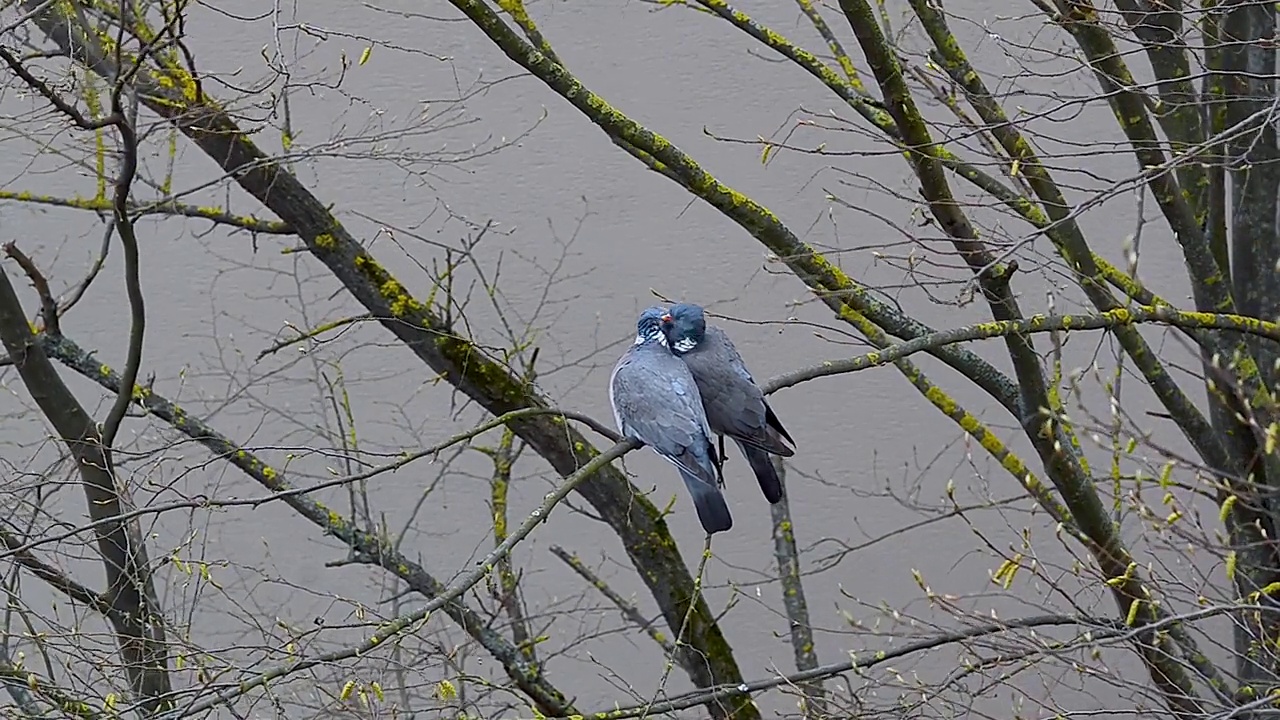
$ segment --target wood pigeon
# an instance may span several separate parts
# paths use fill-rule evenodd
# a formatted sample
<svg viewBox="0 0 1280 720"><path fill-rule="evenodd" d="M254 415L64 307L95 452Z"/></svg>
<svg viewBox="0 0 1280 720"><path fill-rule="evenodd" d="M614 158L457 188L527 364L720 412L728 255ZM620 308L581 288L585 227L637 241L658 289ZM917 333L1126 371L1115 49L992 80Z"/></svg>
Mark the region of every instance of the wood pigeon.
<svg viewBox="0 0 1280 720"><path fill-rule="evenodd" d="M712 435L697 384L686 363L671 353L662 329L662 319L667 313L662 307L650 307L642 313L637 323L637 335L633 344L615 365L610 378L610 400L618 429L622 435L640 441L676 466L690 493L703 528L709 534L729 530L732 525L732 518L718 481L719 458L712 441Z"/></svg>
<svg viewBox="0 0 1280 720"><path fill-rule="evenodd" d="M672 306L662 320L663 331L672 353L683 360L691 372L699 389L710 429L722 437L727 435L735 440L751 467L766 498L771 504L779 502L783 496L783 486L769 454L790 457L795 453L782 439L794 446L794 441L782 425L751 376L738 352L724 331L717 327L707 325L703 308L694 304L680 303Z"/></svg>

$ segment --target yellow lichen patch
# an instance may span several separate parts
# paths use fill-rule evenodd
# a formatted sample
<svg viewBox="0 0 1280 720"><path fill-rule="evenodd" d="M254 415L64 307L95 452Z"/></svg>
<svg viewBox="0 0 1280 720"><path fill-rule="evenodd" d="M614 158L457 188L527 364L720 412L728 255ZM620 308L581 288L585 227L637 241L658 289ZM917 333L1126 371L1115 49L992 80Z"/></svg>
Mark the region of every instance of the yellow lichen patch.
<svg viewBox="0 0 1280 720"><path fill-rule="evenodd" d="M1105 313L1119 325L1124 325L1131 324L1134 320L1132 313L1127 308L1118 308Z"/></svg>
<svg viewBox="0 0 1280 720"><path fill-rule="evenodd" d="M319 506L323 509L327 510L327 523L328 529L332 532L338 532L346 527L346 522L336 511Z"/></svg>
<svg viewBox="0 0 1280 720"><path fill-rule="evenodd" d="M397 317L417 319L425 311L425 307L408 293L396 279L369 255L362 253L355 258L354 265L374 286L387 304L393 316Z"/></svg>
<svg viewBox="0 0 1280 720"><path fill-rule="evenodd" d="M333 250L336 246L336 240L333 235L326 233L322 233L317 235L314 242L317 247L327 250Z"/></svg>
<svg viewBox="0 0 1280 720"><path fill-rule="evenodd" d="M883 345L888 343L888 338L884 331L872 322L863 314L846 303L840 307L839 317L852 325L872 342Z"/></svg>
<svg viewBox="0 0 1280 720"><path fill-rule="evenodd" d="M989 321L980 323L975 326L975 331L981 333L983 336L994 337L1012 332L1012 324L1004 321ZM1029 318L1030 330L1035 330L1037 317Z"/></svg>
<svg viewBox="0 0 1280 720"><path fill-rule="evenodd" d="M864 85L850 58L840 45L832 39L827 45L845 73L851 87L860 92L864 92ZM797 3L816 26L820 23L824 26L825 22L814 6L812 0L797 0Z"/></svg>
<svg viewBox="0 0 1280 720"><path fill-rule="evenodd" d="M466 339L449 333L441 333L436 338L436 344L441 353L456 370L458 374L483 387L488 395L514 409L524 406L528 406L531 400L524 382L513 374L505 367L490 358Z"/></svg>
<svg viewBox="0 0 1280 720"><path fill-rule="evenodd" d="M112 210L111 201L104 197L98 199L84 198L77 195L65 197L33 193L29 191L18 191L0 190L0 200L6 200L58 206L98 212L108 212Z"/></svg>
<svg viewBox="0 0 1280 720"><path fill-rule="evenodd" d="M176 215L207 219L211 221L251 229L257 229L277 233L285 231L287 227L285 223L260 219L252 215L235 215L218 206L193 206L169 202L159 203L143 203L130 204L130 210L142 214ZM100 189L99 195L93 198L86 198L78 195L60 196L37 194L27 191L0 190L0 201L4 200L54 206L101 213L114 212L113 200L108 198L104 190Z"/></svg>
<svg viewBox="0 0 1280 720"><path fill-rule="evenodd" d="M189 104L197 101L198 97L197 88L194 78L184 68L173 66L167 66L160 72L153 73L152 78L157 85L180 97Z"/></svg>

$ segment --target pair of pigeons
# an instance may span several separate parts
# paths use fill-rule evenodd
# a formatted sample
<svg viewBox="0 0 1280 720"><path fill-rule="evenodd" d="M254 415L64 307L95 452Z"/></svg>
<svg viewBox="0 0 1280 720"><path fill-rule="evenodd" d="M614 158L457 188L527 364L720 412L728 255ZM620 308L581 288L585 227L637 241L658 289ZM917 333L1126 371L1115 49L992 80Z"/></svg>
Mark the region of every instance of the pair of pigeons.
<svg viewBox="0 0 1280 720"><path fill-rule="evenodd" d="M794 441L783 427L724 331L706 323L703 307L680 302L669 309L650 307L639 316L635 341L614 367L610 381L610 400L620 434L643 443L676 466L691 495L702 526L708 534L729 530L733 521L723 494L722 458L711 441L713 432L720 437L721 453L725 435L736 441L751 467L768 502L777 503L783 496L783 486L769 455L792 456Z"/></svg>

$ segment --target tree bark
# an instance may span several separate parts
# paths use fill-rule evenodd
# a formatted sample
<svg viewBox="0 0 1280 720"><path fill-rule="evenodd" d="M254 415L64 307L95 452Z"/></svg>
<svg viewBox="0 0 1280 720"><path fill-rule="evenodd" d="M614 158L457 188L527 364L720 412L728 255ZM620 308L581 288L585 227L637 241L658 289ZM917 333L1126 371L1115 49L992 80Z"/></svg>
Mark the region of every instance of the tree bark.
<svg viewBox="0 0 1280 720"><path fill-rule="evenodd" d="M163 620L148 567L148 557L139 535L124 521L116 519L123 513L122 496L108 450L103 446L97 424L63 382L34 335L7 274L0 267L0 337L25 386L75 460L86 497L89 516L94 522L97 545L106 571L107 587L105 594L111 610L106 615L114 630L124 667L133 694L146 716L167 709L171 690Z"/></svg>
<svg viewBox="0 0 1280 720"><path fill-rule="evenodd" d="M295 231L311 253L326 266L356 300L433 371L495 416L526 407L549 407L545 397L450 326L431 307L418 301L359 243L308 188L255 145L228 114L203 93L198 81L184 68L163 64L157 68L145 67L130 75L132 86L146 108L171 122L245 189ZM693 613L687 612L695 597L692 575L657 509L611 464L575 489L617 534L671 629L679 628L689 613L685 639L697 660L681 666L698 687L742 683L742 676L729 645L704 599L697 595ZM514 421L509 426L561 475L567 478L600 453L580 432L550 415ZM77 18L64 13L61 5L24 0L23 6L59 51L107 79L119 76L113 60L90 43L81 41ZM748 700L735 700L736 705L708 704L712 717L759 718L759 712Z"/></svg>

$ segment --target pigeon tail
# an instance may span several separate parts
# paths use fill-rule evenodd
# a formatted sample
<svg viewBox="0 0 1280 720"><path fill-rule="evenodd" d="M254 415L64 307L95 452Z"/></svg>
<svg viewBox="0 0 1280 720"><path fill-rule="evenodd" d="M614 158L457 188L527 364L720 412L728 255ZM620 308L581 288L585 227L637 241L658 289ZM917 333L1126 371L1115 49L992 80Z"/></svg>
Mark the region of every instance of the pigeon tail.
<svg viewBox="0 0 1280 720"><path fill-rule="evenodd" d="M770 454L764 450L739 440L738 444L757 478L760 487L764 495L770 504L777 504L782 498L784 493L782 483Z"/></svg>
<svg viewBox="0 0 1280 720"><path fill-rule="evenodd" d="M729 530L732 526L732 519L729 508L721 491L713 485L679 467L679 472L691 495L700 521L706 533L710 534Z"/></svg>
<svg viewBox="0 0 1280 720"><path fill-rule="evenodd" d="M794 440L785 429L769 404L765 402L766 422L769 427L775 430L793 446L797 445Z"/></svg>
<svg viewBox="0 0 1280 720"><path fill-rule="evenodd" d="M795 452L789 445L784 442L783 437L772 427L768 427L750 436L734 433L729 434L743 447L750 446L766 453L787 457L795 456Z"/></svg>

